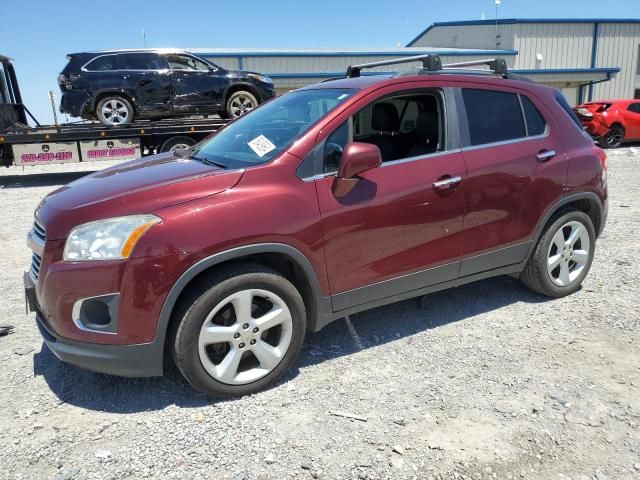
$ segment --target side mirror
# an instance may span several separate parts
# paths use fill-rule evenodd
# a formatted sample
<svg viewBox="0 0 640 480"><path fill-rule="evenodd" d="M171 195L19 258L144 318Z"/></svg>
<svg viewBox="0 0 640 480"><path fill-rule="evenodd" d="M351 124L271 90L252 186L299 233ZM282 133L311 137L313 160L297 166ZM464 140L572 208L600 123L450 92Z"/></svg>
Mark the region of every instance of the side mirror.
<svg viewBox="0 0 640 480"><path fill-rule="evenodd" d="M335 197L339 198L348 194L360 180L358 177L360 174L378 167L382 162L380 150L376 145L358 142L352 142L347 145L342 155L337 175L332 185L332 191Z"/></svg>

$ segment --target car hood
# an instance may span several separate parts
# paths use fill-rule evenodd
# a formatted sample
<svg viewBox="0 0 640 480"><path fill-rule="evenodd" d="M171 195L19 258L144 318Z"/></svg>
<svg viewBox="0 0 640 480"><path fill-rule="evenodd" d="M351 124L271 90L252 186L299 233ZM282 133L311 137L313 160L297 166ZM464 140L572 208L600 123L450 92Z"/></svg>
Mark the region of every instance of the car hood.
<svg viewBox="0 0 640 480"><path fill-rule="evenodd" d="M197 160L179 158L171 154L162 154L132 161L99 171L75 181L56 190L45 197L36 211L36 216L47 232L47 238L52 240L65 238L71 229L80 224L100 219L133 214L149 213L165 207L219 193L235 186L243 174L245 170L227 170L206 164Z"/></svg>

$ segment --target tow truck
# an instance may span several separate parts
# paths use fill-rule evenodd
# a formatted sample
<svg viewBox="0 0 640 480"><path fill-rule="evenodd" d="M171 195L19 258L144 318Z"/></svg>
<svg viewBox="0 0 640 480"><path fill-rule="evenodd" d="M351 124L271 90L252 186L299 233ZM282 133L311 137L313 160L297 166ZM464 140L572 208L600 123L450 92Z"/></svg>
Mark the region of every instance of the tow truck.
<svg viewBox="0 0 640 480"><path fill-rule="evenodd" d="M0 165L8 166L15 165L21 166L111 160L125 161L143 156L189 147L226 125L229 121L216 116L204 117L173 118L162 120L142 120L122 126L109 126L96 122L73 122L58 124L54 99L50 96L54 112L54 125L41 125L23 102L12 59L0 54ZM29 118L35 126L29 125Z"/></svg>

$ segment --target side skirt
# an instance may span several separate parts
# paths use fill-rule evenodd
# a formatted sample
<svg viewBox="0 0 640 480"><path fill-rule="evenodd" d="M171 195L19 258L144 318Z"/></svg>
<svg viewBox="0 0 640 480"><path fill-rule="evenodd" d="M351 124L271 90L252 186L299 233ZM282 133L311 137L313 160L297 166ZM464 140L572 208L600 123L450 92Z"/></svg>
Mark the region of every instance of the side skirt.
<svg viewBox="0 0 640 480"><path fill-rule="evenodd" d="M461 276L457 278L452 278L452 272L460 266L458 262L420 272L335 295L332 299L334 311L330 312L326 311L320 312L315 331L319 330L330 323L347 315L364 311L381 306L470 283L487 278L521 272L524 268L531 242L525 242L496 251L463 260ZM511 264L491 268L500 262ZM417 288L410 288L417 285L423 285ZM386 292L387 296L382 297Z"/></svg>

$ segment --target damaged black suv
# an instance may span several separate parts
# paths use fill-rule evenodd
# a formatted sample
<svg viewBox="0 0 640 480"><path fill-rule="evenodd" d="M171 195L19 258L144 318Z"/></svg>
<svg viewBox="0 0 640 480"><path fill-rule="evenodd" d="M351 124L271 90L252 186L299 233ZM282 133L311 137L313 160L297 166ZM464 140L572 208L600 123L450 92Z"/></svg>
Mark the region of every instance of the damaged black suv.
<svg viewBox="0 0 640 480"><path fill-rule="evenodd" d="M272 79L258 73L223 69L207 60L185 51L158 49L143 49L76 53L67 55L69 62L58 77L58 83L63 94L60 109L62 113L91 120L97 119L104 124L111 125L126 124L140 118L159 118L190 115L219 114L226 118L238 117L256 107L261 103L275 96Z"/></svg>

